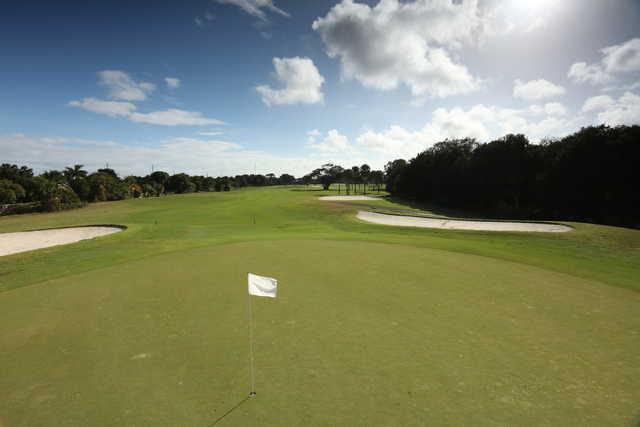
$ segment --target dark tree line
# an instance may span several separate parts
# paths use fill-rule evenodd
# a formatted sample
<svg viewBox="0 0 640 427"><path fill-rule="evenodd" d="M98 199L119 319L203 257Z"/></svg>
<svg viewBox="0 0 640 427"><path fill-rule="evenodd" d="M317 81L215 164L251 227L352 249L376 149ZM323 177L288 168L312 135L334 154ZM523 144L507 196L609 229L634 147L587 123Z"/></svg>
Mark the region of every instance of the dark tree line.
<svg viewBox="0 0 640 427"><path fill-rule="evenodd" d="M235 187L277 185L287 185L297 182L293 176L284 174L277 177L273 174L261 175L243 175L216 177L193 175L182 173L171 175L162 171L157 171L145 176L128 176L121 179L113 169L106 168L90 173L84 169L82 164L60 170L49 170L37 176L29 167L3 163L0 167L0 215L42 211L55 211L79 207L91 202L122 200L128 198L157 197L170 193L180 194L184 193L214 191L229 191Z"/></svg>
<svg viewBox="0 0 640 427"><path fill-rule="evenodd" d="M444 207L462 208L495 216L510 218L536 218L574 220L608 224L637 226L640 222L640 136L640 126L626 126L614 127L600 126L584 128L562 139L545 141L540 144L531 144L524 135L508 135L488 143L479 143L472 139L447 140L436 144L409 161L397 160L388 163L385 168L388 191L393 194Z"/></svg>

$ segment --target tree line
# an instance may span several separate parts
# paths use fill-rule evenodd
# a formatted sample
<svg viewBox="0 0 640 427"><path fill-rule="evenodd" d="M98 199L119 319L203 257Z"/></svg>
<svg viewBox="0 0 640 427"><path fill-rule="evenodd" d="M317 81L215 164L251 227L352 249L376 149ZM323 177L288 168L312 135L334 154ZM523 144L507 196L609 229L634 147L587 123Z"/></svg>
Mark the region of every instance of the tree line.
<svg viewBox="0 0 640 427"><path fill-rule="evenodd" d="M320 184L324 190L328 190L332 184L336 183L340 184L344 184L346 193L347 194L360 191L366 193L367 186L373 185L379 193L381 187L385 180L385 173L381 170L372 170L370 166L366 164L359 166L353 166L349 169L332 163L328 163L304 176L300 181L304 184Z"/></svg>
<svg viewBox="0 0 640 427"><path fill-rule="evenodd" d="M231 176L213 177L180 173L171 175L163 171L157 171L145 176L129 175L121 179L113 169L105 168L90 173L80 164L60 170L49 170L37 175L28 167L5 163L0 166L0 215L45 211L55 211L80 207L92 202L121 200L126 198L157 197L170 193L176 194L211 191L229 191L233 188L250 186L285 185L297 182L292 175L284 174L277 176L271 173L266 175L250 174Z"/></svg>
<svg viewBox="0 0 640 427"><path fill-rule="evenodd" d="M487 143L480 143L471 138L445 140L420 153L408 161L400 159L388 163L385 168L386 188L392 194L438 206L463 209L488 215L509 218L535 218L582 221L616 225L638 226L640 219L640 126L622 126L616 127L599 126L584 128L564 138L544 141L533 145L523 134L511 134Z"/></svg>

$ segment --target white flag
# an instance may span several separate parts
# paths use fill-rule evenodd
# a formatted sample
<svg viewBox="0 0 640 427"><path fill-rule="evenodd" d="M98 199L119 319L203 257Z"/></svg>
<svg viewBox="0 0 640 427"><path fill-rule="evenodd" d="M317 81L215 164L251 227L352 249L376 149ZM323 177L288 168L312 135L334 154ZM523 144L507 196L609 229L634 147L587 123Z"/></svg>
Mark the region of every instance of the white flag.
<svg viewBox="0 0 640 427"><path fill-rule="evenodd" d="M248 291L250 295L260 296L265 297L276 298L277 290L277 280L273 278L261 276L250 273L248 275Z"/></svg>

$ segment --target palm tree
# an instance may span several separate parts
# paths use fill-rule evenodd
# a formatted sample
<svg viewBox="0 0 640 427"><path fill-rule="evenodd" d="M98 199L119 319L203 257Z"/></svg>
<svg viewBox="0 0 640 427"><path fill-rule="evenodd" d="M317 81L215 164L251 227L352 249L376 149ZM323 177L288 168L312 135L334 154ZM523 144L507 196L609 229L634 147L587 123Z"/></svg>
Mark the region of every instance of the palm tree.
<svg viewBox="0 0 640 427"><path fill-rule="evenodd" d="M370 175L371 169L369 165L365 164L363 164L360 168L360 175L363 182L364 192L365 196L366 195L366 191Z"/></svg>
<svg viewBox="0 0 640 427"><path fill-rule="evenodd" d="M75 181L79 179L82 179L86 178L88 174L86 170L83 169L84 165L77 164L72 167L66 167L64 173L64 174L68 181Z"/></svg>

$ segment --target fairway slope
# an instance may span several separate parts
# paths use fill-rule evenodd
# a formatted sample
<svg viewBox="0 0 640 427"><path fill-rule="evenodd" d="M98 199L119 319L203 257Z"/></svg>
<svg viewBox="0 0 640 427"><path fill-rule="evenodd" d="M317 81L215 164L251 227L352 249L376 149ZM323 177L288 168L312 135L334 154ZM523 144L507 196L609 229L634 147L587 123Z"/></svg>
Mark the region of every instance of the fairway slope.
<svg viewBox="0 0 640 427"><path fill-rule="evenodd" d="M444 219L385 214L363 211L359 211L357 215L358 219L368 222L384 225L408 227L430 228L454 230L497 231L536 232L567 232L572 230L571 227L559 224L524 222L496 221L472 220Z"/></svg>
<svg viewBox="0 0 640 427"><path fill-rule="evenodd" d="M207 426L224 416L219 425L529 425L634 425L640 400L640 334L640 231L571 222L572 233L504 233L382 226L358 220L356 213L370 205L393 209L407 209L398 201L326 203L316 195L333 193L286 188L253 188L216 193L201 193L93 204L74 211L0 218L0 230L6 233L87 224L124 224L128 232L0 258L0 426L172 425ZM250 383L247 277L249 272L278 279L278 297L253 299L256 398L247 399Z"/></svg>

